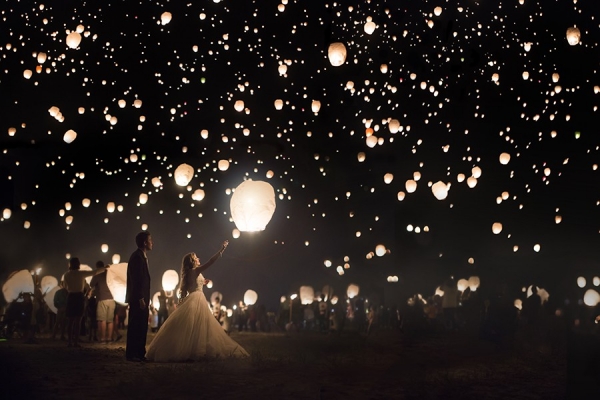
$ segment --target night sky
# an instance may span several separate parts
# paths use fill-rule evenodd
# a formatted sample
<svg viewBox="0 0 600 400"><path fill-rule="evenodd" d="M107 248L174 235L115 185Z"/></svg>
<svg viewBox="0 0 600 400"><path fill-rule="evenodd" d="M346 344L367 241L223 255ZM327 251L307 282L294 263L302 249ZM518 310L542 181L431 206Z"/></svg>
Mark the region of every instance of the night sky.
<svg viewBox="0 0 600 400"><path fill-rule="evenodd" d="M417 293L430 296L446 277L480 276L482 291L504 282L515 298L524 296L520 288L533 284L545 288L554 302L580 298L600 273L598 237L600 140L598 134L600 9L595 1L549 0L472 1L275 1L269 0L135 1L10 1L1 4L0 51L0 210L6 210L0 222L0 282L15 270L43 267L42 274L59 277L67 269L67 253L92 266L99 260L109 263L116 252L124 263L135 249L134 237L146 223L156 246L149 255L153 292L158 291L164 270L179 269L183 255L194 250L205 262L227 238L231 243L221 260L205 273L228 306L241 300L246 289L255 289L261 302L275 309L281 296L296 293L301 285L312 285L317 292L327 283L342 297L349 283L359 284L363 295L377 294L390 304ZM275 189L277 210L264 231L234 237L230 209L231 190L247 179L268 181ZM197 170L187 188L176 185L173 171L184 162ZM344 65L335 67L327 57L330 43L342 42L348 51ZM435 198L430 185L439 181L452 184L445 200ZM580 43L571 46L566 33L571 26L580 29ZM77 49L66 46L68 32L82 34ZM408 193L404 184L419 175L416 192ZM474 188L465 183L478 169L482 172ZM72 144L62 140L68 129L78 133ZM382 257L372 254L380 243L389 251ZM231 162L226 172L216 168L220 159ZM588 279L584 290L575 285L578 275ZM206 194L200 202L190 196L199 188ZM123 207L123 211L107 212L107 202ZM51 106L60 109L62 122L50 114ZM379 138L374 148L367 145L368 134ZM367 21L377 25L371 35L364 30ZM317 114L311 110L313 99L322 102ZM238 113L233 105L241 99L245 109ZM138 202L142 192L150 196L146 205ZM503 224L499 235L492 232L493 223ZM502 152L511 155L507 165L500 162ZM285 103L280 111L274 107L277 99ZM82 205L83 198L92 200L89 209ZM390 184L383 180L387 173L394 174ZM390 130L396 119L401 127Z"/></svg>

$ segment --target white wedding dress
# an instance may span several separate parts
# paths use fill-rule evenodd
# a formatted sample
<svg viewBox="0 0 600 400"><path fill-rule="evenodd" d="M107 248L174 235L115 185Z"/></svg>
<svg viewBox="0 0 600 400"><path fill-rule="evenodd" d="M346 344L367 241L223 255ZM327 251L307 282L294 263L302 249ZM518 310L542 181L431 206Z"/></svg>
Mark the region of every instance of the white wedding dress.
<svg viewBox="0 0 600 400"><path fill-rule="evenodd" d="M202 289L205 279L200 273L197 279L198 288L185 299L165 321L150 344L145 357L156 362L182 362L192 360L197 360L207 357L237 357L249 355L245 349L227 335L223 328L213 315Z"/></svg>

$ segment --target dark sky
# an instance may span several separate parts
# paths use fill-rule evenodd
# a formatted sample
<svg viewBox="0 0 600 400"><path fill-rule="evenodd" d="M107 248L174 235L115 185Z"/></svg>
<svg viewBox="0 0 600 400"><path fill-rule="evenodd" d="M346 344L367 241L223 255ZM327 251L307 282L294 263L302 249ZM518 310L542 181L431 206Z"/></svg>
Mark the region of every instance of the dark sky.
<svg viewBox="0 0 600 400"><path fill-rule="evenodd" d="M42 266L44 274L59 276L66 268L68 253L91 265L118 252L124 262L135 249L134 236L146 223L156 242L150 258L154 291L159 290L163 271L179 268L183 255L194 250L206 261L226 238L232 243L222 259L206 272L229 305L237 302L248 288L258 292L260 301L274 308L280 296L297 292L300 285L333 285L341 296L350 282L361 285L361 294L383 293L388 303L419 292L428 297L449 274L459 278L480 275L483 289L505 281L516 298L524 285L535 284L547 289L555 301L578 294L574 279L581 275L589 281L600 273L598 245L598 123L599 12L595 2L513 0L509 1L288 1L282 12L277 1L102 1L7 1L1 6L0 75L1 132L0 137L0 209L11 209L11 217L0 221L0 281L16 270ZM265 231L232 238L228 192L247 178L268 181L276 191L277 209ZM171 173L183 162L197 169L188 189L176 185ZM336 68L328 61L327 50L331 42L343 42L347 49L346 63ZM437 201L428 185L440 181L451 184L447 199ZM415 172L420 173L417 190L399 201L398 194ZM475 166L483 171L474 189L456 179L460 173L470 177ZM77 49L67 48L66 35L81 26L82 41ZM571 46L565 32L575 26L581 30L581 43ZM365 142L369 126L382 143L370 149ZM389 255L367 258L379 243L389 249ZM77 132L77 140L67 145L62 137L69 128ZM57 106L65 119L60 123L47 110ZM190 194L202 187L207 197L194 202ZM108 201L124 206L122 212L108 213ZM387 123L396 118L402 130L392 134ZM377 27L370 36L363 28L370 17ZM232 162L226 172L215 168L222 158ZM247 113L234 110L235 101L243 99ZM501 152L512 155L507 166L498 162ZM323 104L317 115L310 110L313 99ZM495 221L504 225L499 235L491 233ZM138 204L140 193L150 194L147 204ZM173 16L165 26L160 21L164 11ZM349 258L343 277L335 270ZM285 101L282 111L274 108L276 98ZM391 184L383 183L386 172L394 175ZM157 189L150 182L157 176L163 184ZM399 276L399 283L387 283L387 276ZM280 64L288 65L285 76L277 72ZM89 208L82 207L84 197L93 200ZM39 52L46 53L46 62L38 63ZM364 152L367 160L358 162L357 153Z"/></svg>

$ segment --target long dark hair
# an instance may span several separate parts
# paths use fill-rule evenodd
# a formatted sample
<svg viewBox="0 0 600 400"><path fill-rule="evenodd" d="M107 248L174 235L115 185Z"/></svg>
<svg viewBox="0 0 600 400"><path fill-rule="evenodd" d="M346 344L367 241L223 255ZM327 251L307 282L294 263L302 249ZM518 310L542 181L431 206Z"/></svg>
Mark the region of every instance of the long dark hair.
<svg viewBox="0 0 600 400"><path fill-rule="evenodd" d="M181 299L185 298L189 293L189 289L188 276L191 272L194 266L192 259L192 253L188 253L183 257L182 261L182 265L180 275L181 275L179 293Z"/></svg>

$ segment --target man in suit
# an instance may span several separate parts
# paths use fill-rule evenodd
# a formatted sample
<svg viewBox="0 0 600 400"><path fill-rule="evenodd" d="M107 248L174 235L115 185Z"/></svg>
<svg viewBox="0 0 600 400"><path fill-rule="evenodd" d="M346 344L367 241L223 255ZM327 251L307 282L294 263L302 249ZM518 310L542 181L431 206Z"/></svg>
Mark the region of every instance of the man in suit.
<svg viewBox="0 0 600 400"><path fill-rule="evenodd" d="M129 305L129 321L127 333L126 358L129 361L145 361L145 349L148 326L150 294L150 276L148 266L147 252L152 250L153 246L152 238L149 232L143 231L136 236L136 244L138 248L131 256L128 263L126 301Z"/></svg>

